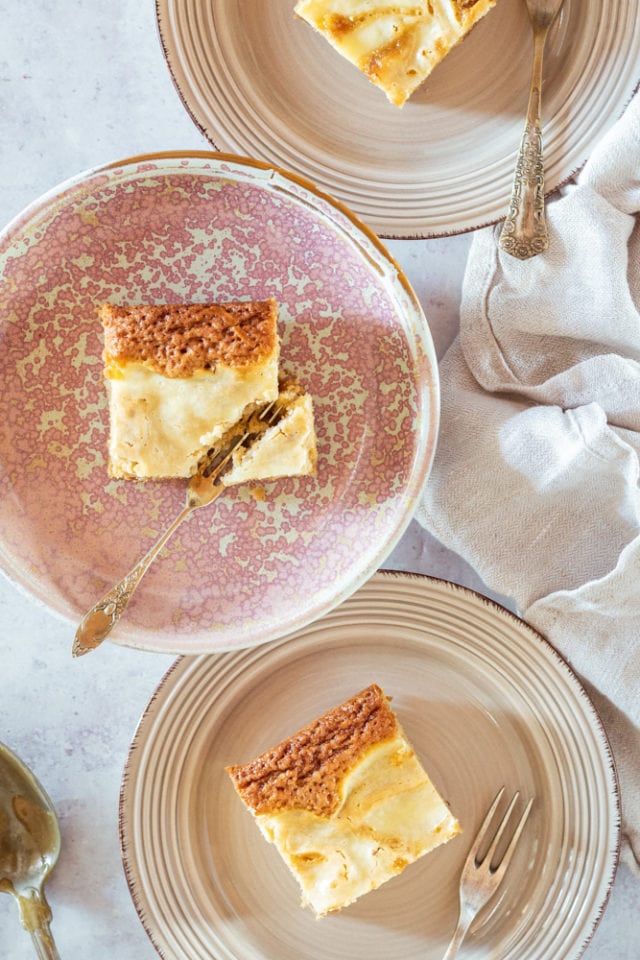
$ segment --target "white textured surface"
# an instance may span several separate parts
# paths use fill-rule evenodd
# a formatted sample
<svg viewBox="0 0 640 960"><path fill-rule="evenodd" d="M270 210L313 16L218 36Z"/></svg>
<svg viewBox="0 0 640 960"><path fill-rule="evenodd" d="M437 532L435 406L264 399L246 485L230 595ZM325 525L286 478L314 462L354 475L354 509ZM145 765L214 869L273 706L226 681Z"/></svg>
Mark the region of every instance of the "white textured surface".
<svg viewBox="0 0 640 960"><path fill-rule="evenodd" d="M156 956L135 914L121 866L117 827L120 776L139 716L171 659L108 646L79 661L71 661L71 630L0 579L0 738L25 759L45 785L59 811L63 840L62 856L47 888L55 916L52 927L63 960L112 960L151 960ZM117 0L106 10L86 0L25 0L20 4L3 4L0 40L0 223L5 223L38 195L85 168L142 152L169 149L202 149L208 146L183 109L169 77L157 37L153 3ZM388 246L410 276L430 320L439 355L455 335L461 281L469 237L432 241L395 241ZM621 869L606 914L586 955L601 960L635 960L640 954L637 882ZM468 567L425 535L415 523L385 566L428 573L481 589L482 584ZM16 907L9 896L0 896L0 956L5 960L28 960L35 955L27 935L20 929Z"/></svg>

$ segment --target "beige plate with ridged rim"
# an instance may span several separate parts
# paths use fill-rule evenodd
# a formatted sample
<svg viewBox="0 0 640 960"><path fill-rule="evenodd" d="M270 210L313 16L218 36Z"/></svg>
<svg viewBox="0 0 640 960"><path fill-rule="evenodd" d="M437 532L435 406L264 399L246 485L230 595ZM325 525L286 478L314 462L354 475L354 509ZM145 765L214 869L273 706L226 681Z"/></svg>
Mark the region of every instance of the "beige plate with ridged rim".
<svg viewBox="0 0 640 960"><path fill-rule="evenodd" d="M169 69L185 105L195 122L215 146L274 162L301 173L351 207L382 237L422 237L458 233L501 219L506 214L528 94L532 45L530 28L523 0L501 0L434 72L401 111L387 102L385 96L304 22L293 17L294 0L156 0L158 24ZM584 164L596 142L622 112L640 79L640 6L627 0L567 0L546 44L543 107L547 190L555 189Z"/></svg>
<svg viewBox="0 0 640 960"><path fill-rule="evenodd" d="M252 650L179 660L161 682L140 723L127 761L121 796L121 841L124 865L137 911L156 949L167 960L301 960L326 960L348 957L354 960L440 960L456 921L457 880L464 856L488 803L501 784L537 796L534 810L497 904L482 927L470 936L465 957L517 960L576 960L591 936L606 902L617 864L619 817L617 783L609 748L598 717L577 679L557 653L530 627L489 600L452 584L415 575L380 572L341 606L288 639ZM298 887L273 847L264 841L236 795L223 766L245 761L373 681L382 684L420 758L465 828L464 833L338 915L319 921L299 906Z"/></svg>

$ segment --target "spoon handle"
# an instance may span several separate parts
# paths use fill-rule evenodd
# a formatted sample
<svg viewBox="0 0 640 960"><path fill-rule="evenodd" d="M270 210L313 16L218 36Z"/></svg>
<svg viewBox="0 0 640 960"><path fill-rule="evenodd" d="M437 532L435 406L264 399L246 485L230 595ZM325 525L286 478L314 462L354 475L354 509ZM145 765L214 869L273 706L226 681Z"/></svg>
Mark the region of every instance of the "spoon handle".
<svg viewBox="0 0 640 960"><path fill-rule="evenodd" d="M530 90L525 124L520 145L509 209L500 235L499 245L502 250L522 260L535 256L548 248L548 235L545 215L541 96L543 56L548 27L534 32L534 50Z"/></svg>
<svg viewBox="0 0 640 960"><path fill-rule="evenodd" d="M50 930L48 921L43 921L38 929L30 931L37 956L42 960L61 960L55 944Z"/></svg>
<svg viewBox="0 0 640 960"><path fill-rule="evenodd" d="M194 507L186 506L151 548L124 577L107 592L84 616L78 627L74 638L72 652L74 657L80 656L98 647L108 636L126 608L134 592L147 570L162 548L180 524L189 514Z"/></svg>
<svg viewBox="0 0 640 960"><path fill-rule="evenodd" d="M30 934L38 957L42 960L60 960L50 929L51 910L43 890L38 888L31 888L28 893L17 897L22 925Z"/></svg>

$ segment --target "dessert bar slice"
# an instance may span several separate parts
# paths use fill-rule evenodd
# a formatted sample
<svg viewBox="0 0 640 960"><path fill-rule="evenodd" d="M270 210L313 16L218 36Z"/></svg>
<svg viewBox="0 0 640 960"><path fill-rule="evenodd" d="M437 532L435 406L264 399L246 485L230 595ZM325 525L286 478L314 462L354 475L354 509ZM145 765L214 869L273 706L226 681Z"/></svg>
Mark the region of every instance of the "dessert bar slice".
<svg viewBox="0 0 640 960"><path fill-rule="evenodd" d="M361 71L369 80L381 88L393 104L400 107L448 53L495 4L497 0L397 0L387 3L376 0L297 0L294 12L325 37L334 48Z"/></svg>
<svg viewBox="0 0 640 960"><path fill-rule="evenodd" d="M229 468L221 476L222 485L228 486L260 480L265 481L286 477L316 475L317 452L312 399L296 378L283 376L280 381L278 398L271 417L266 420L265 429L257 435L252 435L234 451Z"/></svg>
<svg viewBox="0 0 640 960"><path fill-rule="evenodd" d="M317 719L286 740L246 764L226 768L237 791L267 840L274 843L302 889L303 905L310 905L318 917L339 910L401 872L406 866L460 832L460 826L434 787L407 739L381 687L373 684Z"/></svg>
<svg viewBox="0 0 640 960"><path fill-rule="evenodd" d="M262 301L241 301L201 304L115 306L107 303L99 310L104 332L104 374L108 386L110 419L109 472L112 477L141 479L187 477L194 473L201 455L235 423L249 406L274 400L278 393L279 338L277 328L278 309L274 299Z"/></svg>

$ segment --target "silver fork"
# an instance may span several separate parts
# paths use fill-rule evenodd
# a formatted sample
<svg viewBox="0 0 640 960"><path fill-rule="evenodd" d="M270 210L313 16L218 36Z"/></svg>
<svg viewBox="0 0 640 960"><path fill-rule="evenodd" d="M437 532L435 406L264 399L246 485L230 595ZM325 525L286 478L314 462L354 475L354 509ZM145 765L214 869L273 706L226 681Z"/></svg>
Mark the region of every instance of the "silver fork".
<svg viewBox="0 0 640 960"><path fill-rule="evenodd" d="M489 831L497 808L506 790L502 787L493 802L472 844L462 869L459 888L460 906L458 924L443 960L452 960L457 957L460 946L473 921L480 911L493 897L501 884L529 815L534 799L529 800L521 816L501 857L497 860L497 849L504 835L519 797L519 790L515 793L491 840ZM489 841L486 853L481 852Z"/></svg>
<svg viewBox="0 0 640 960"><path fill-rule="evenodd" d="M282 413L282 406L275 400L253 413L243 426L243 430L227 441L228 433L202 457L196 473L188 480L185 507L141 560L86 613L77 628L72 647L73 657L79 657L97 648L109 635L123 613L142 578L163 547L178 527L195 509L212 503L225 488L219 480L233 453L243 443L251 441L259 434L262 425L272 425Z"/></svg>

